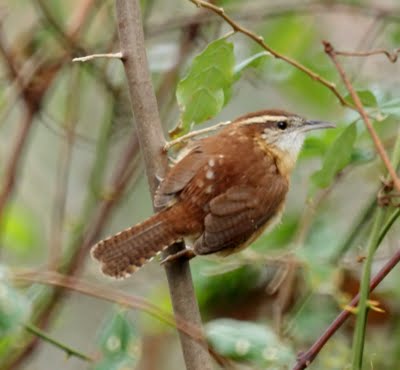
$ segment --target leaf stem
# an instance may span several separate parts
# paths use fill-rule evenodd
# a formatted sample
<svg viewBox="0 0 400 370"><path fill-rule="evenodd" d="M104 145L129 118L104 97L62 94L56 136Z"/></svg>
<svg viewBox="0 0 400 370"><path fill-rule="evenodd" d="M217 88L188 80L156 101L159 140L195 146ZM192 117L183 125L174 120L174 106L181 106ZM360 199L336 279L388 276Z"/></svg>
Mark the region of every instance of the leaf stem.
<svg viewBox="0 0 400 370"><path fill-rule="evenodd" d="M65 352L68 356L72 356L88 362L92 362L95 360L89 356L70 347L55 339L51 337L46 333L34 325L29 323L25 323L24 328L29 332L34 335L51 344Z"/></svg>
<svg viewBox="0 0 400 370"><path fill-rule="evenodd" d="M385 212L384 208L379 207L376 211L367 249L367 255L363 270L360 291L360 301L359 301L357 318L353 342L353 351L352 370L361 370L362 366L363 353L365 338L365 332L367 320L367 303L369 292L369 285L374 254L379 244L380 236L380 229L384 218Z"/></svg>
<svg viewBox="0 0 400 370"><path fill-rule="evenodd" d="M363 353L367 320L367 303L369 292L369 285L374 254L386 234L397 218L399 213L397 210L392 214L382 227L386 213L386 208L378 207L376 211L370 236L367 249L367 257L364 265L360 289L360 299L356 324L353 340L353 351L352 370L362 370ZM400 161L400 135L398 135L392 155L391 164L395 169L397 167Z"/></svg>

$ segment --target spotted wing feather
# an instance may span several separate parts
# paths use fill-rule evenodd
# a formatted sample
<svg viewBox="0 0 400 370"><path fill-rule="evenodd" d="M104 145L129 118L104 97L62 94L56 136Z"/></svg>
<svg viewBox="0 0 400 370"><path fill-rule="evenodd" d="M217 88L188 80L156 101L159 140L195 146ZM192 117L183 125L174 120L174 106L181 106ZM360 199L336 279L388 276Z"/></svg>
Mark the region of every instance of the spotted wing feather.
<svg viewBox="0 0 400 370"><path fill-rule="evenodd" d="M269 174L266 174L262 181L266 188L260 188L248 186L234 186L222 194L213 199L210 203L209 212L205 218L205 228L203 233L199 239L195 243L194 249L197 254L206 254L218 252L222 252L228 254L236 249L246 245L248 241L260 232L280 214L282 205L288 189L287 181L283 177L277 176L273 177Z"/></svg>
<svg viewBox="0 0 400 370"><path fill-rule="evenodd" d="M191 181L198 171L207 161L207 157L201 145L199 144L190 151L178 164L171 168L165 179L162 181L157 190L154 199L154 203L155 207L165 207L169 205L173 202L175 195L179 192Z"/></svg>

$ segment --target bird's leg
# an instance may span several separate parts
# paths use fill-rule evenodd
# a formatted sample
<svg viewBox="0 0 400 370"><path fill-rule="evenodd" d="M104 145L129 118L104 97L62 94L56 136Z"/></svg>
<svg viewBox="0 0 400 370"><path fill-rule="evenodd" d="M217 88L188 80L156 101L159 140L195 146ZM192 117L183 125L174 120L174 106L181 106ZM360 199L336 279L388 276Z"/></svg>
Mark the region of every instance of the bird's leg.
<svg viewBox="0 0 400 370"><path fill-rule="evenodd" d="M196 256L196 255L193 250L194 249L188 248L184 248L186 249L181 250L176 253L170 255L163 259L160 263L162 265L169 263L178 259L184 258L185 259L189 260Z"/></svg>

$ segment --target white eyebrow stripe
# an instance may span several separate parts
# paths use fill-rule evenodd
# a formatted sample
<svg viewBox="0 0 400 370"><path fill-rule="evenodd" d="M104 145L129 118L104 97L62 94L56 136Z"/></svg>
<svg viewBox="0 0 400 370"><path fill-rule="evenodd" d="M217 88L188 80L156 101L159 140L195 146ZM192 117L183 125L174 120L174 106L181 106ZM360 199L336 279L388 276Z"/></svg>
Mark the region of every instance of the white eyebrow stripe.
<svg viewBox="0 0 400 370"><path fill-rule="evenodd" d="M280 121L287 121L289 117L287 116L265 115L263 116L259 116L255 117L245 118L241 121L239 122L242 124L246 124L261 123L269 121L277 122Z"/></svg>

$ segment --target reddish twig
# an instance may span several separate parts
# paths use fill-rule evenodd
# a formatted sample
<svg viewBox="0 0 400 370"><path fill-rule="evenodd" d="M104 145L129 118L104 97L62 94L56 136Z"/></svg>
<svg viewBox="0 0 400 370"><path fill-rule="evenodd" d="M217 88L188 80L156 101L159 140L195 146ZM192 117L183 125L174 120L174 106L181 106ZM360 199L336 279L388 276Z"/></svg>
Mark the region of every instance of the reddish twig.
<svg viewBox="0 0 400 370"><path fill-rule="evenodd" d="M240 25L227 15L223 8L202 0L189 0L194 4L199 7L207 8L223 19L230 25L235 32L238 32L243 34L250 38L276 58L284 61L309 76L311 79L320 83L329 89L337 98L342 105L354 109L354 107L349 103L344 98L337 89L334 83L324 78L313 71L309 68L297 61L285 55L278 52L265 43L263 37L254 33L248 29Z"/></svg>
<svg viewBox="0 0 400 370"><path fill-rule="evenodd" d="M355 14L367 17L379 18L389 22L400 22L400 9L394 8L385 8L369 4L323 1L314 1L312 2L304 2L285 4L274 4L270 6L262 2L257 2L256 5L246 3L245 7L239 7L233 6L229 8L231 14L235 19L243 21L260 21L273 18L283 17L294 14L305 16L317 14L334 13L332 12L352 15ZM191 13L182 15L158 22L151 22L146 26L148 30L145 36L152 37L164 33L164 32L185 27L192 24ZM198 14L196 16L196 23L200 25L216 22L215 18L211 17L209 13Z"/></svg>
<svg viewBox="0 0 400 370"><path fill-rule="evenodd" d="M342 325L352 313L348 310L343 310L330 325L317 341L305 352L299 354L297 362L293 368L293 370L302 370L308 367L315 358L326 343ZM378 272L371 281L369 290L371 293L400 261L400 248L397 251L383 267ZM348 305L350 307L356 307L359 301L359 294L357 294Z"/></svg>
<svg viewBox="0 0 400 370"><path fill-rule="evenodd" d="M386 56L390 62L395 63L398 59L400 52L400 48L397 48L391 52L385 49L378 49L367 51L352 52L348 51L334 51L334 54L338 55L356 57L365 57L382 54Z"/></svg>
<svg viewBox="0 0 400 370"><path fill-rule="evenodd" d="M28 272L15 273L11 278L16 281L24 281L49 285L65 288L79 293L122 305L145 312L150 315L171 326L175 326L180 330L191 336L195 340L201 340L201 335L198 330L180 318L175 318L167 312L162 311L159 307L153 304L142 297L130 295L112 288L112 289L71 276L61 274L56 272L48 271L26 271Z"/></svg>
<svg viewBox="0 0 400 370"><path fill-rule="evenodd" d="M69 38L74 39L78 36L83 26L87 23L87 19L91 16L91 9L95 6L96 0L81 0L80 5L77 10L73 15L68 25L66 34Z"/></svg>
<svg viewBox="0 0 400 370"><path fill-rule="evenodd" d="M389 174L393 180L394 184L398 191L400 191L400 181L395 170L392 165L388 156L381 141L374 128L366 111L365 110L359 97L352 85L344 70L342 66L339 62L336 56L337 54L332 44L326 41L323 41L325 51L329 56L333 62L339 73L355 104L356 110L358 111L366 126L374 143L378 153L382 160Z"/></svg>

